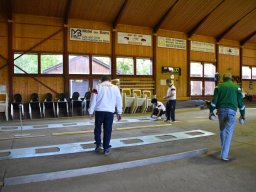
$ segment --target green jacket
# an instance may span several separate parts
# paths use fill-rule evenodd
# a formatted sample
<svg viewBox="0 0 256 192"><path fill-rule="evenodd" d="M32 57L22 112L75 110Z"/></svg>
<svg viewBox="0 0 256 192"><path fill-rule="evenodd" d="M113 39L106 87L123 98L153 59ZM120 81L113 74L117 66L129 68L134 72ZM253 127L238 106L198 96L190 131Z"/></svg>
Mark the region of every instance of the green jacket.
<svg viewBox="0 0 256 192"><path fill-rule="evenodd" d="M238 109L239 107L240 113L243 117L245 113L245 107L243 101L243 97L241 91L241 89L230 80L227 80L220 84L215 88L214 93L213 99L210 106L210 113L212 113L216 107L217 109L222 108L228 108L237 111L237 107Z"/></svg>

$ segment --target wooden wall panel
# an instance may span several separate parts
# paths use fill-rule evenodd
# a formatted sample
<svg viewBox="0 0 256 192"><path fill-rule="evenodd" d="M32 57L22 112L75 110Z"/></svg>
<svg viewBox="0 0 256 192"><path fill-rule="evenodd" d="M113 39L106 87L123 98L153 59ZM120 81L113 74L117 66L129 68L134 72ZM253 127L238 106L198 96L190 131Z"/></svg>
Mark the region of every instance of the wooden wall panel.
<svg viewBox="0 0 256 192"><path fill-rule="evenodd" d="M162 85L160 84L161 80L165 80L169 78L170 78L170 74L163 74L161 70L162 70L162 66L179 67L181 68L181 76L177 75L175 75L174 85L176 86L177 90L177 98L178 100L182 97L186 97L187 93L187 67L186 50L171 49L163 48L157 48L157 56L156 61L157 59L156 74L156 90L157 96L161 101L164 95L166 95L168 87L166 85Z"/></svg>
<svg viewBox="0 0 256 192"><path fill-rule="evenodd" d="M45 39L56 32L57 31L61 29L60 27L48 26L31 25L27 24L14 24L14 37L13 46L14 50L23 50L25 51L29 49L35 45L39 42ZM33 51L55 52L62 52L63 50L63 33L62 31L57 34L51 38L32 50Z"/></svg>
<svg viewBox="0 0 256 192"><path fill-rule="evenodd" d="M201 52L195 51L191 51L190 54L190 60L193 61L198 61L211 62L215 63L216 61L216 57L215 53ZM193 35L191 39L191 41L197 41L202 42L211 43L215 44L215 39L212 37L203 36L197 35Z"/></svg>
<svg viewBox="0 0 256 192"><path fill-rule="evenodd" d="M170 78L170 74L163 74L161 70L162 70L162 66L179 67L181 68L181 76L175 74L175 78L174 83L177 89L177 100L181 99L187 96L187 50L183 50L167 48L161 48L157 47L156 52L156 90L157 96L160 100L164 100L162 98L166 95L168 87L165 85L161 85L161 80L165 81L168 78ZM186 39L186 35L183 33L164 30L159 30L158 35L159 36L168 37L173 38Z"/></svg>
<svg viewBox="0 0 256 192"><path fill-rule="evenodd" d="M63 18L59 18L51 17L40 16L20 14L14 14L13 17L14 22L17 24L30 24L39 25L44 26L42 25L51 26L58 26L62 27L64 23L63 20Z"/></svg>
<svg viewBox="0 0 256 192"><path fill-rule="evenodd" d="M240 58L239 56L235 56L229 55L219 54L219 61L218 72L219 72L221 76L226 72L230 72L233 76L239 76L240 74Z"/></svg>
<svg viewBox="0 0 256 192"><path fill-rule="evenodd" d="M256 50L254 49L248 49L244 48L243 51L243 63L241 64L245 65L256 66Z"/></svg>
<svg viewBox="0 0 256 192"><path fill-rule="evenodd" d="M8 41L7 37L4 36L0 36L0 55L3 57L0 57L0 68L5 65L7 64L7 60L6 60L8 57ZM8 66L3 67L5 68L0 69L0 85L6 85L7 87L7 91L8 89Z"/></svg>
<svg viewBox="0 0 256 192"><path fill-rule="evenodd" d="M148 57L152 57L153 52L151 51L153 50L152 46L146 46L130 45L116 44L116 55L119 56L133 56ZM117 28L117 32L122 32L139 34L152 35L152 29L148 28L142 27L123 25L118 25ZM153 43L153 39L152 37L152 41ZM117 38L117 34L116 37ZM117 43L117 39L116 40Z"/></svg>
<svg viewBox="0 0 256 192"><path fill-rule="evenodd" d="M30 95L35 92L39 94L40 101L43 101L45 96L45 94L49 92L53 94L53 98L56 100L58 96L50 90L43 86L33 79L29 77L14 77L13 80L13 85L14 89L13 92L14 94L19 93L22 95L24 103L25 102L29 102L30 98ZM64 82L62 77L36 77L38 80L42 82L48 86L52 89L59 93L64 92L64 87L63 82Z"/></svg>
<svg viewBox="0 0 256 192"><path fill-rule="evenodd" d="M255 97L256 93L256 82L254 81L253 80L252 89L249 88L249 85L250 81L246 80L247 81L243 80L242 83L242 85L243 91L250 95L254 95Z"/></svg>
<svg viewBox="0 0 256 192"><path fill-rule="evenodd" d="M98 43L82 41L74 41L68 40L68 52L70 53L89 54L107 55L111 55L111 40L110 43ZM87 21L81 20L70 19L69 22L69 27L90 29L111 31L111 25L109 24L98 22Z"/></svg>

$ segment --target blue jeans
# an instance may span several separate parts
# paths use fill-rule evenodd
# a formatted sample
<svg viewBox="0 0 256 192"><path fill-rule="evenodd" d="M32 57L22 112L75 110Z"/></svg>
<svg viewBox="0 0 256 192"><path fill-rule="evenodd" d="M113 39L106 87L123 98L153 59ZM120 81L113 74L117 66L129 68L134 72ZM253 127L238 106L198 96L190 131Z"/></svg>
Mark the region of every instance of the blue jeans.
<svg viewBox="0 0 256 192"><path fill-rule="evenodd" d="M115 115L111 112L97 111L95 113L95 125L94 134L95 142L97 146L100 146L101 142L101 137L102 123L103 125L103 147L105 150L110 148L111 146L109 145L111 137L112 131L112 127L114 116Z"/></svg>
<svg viewBox="0 0 256 192"><path fill-rule="evenodd" d="M221 151L220 158L224 158L222 159L228 158L229 150L230 150L230 146L234 129L236 120L236 111L233 110L228 108L220 108L218 111L219 123L220 133L221 147Z"/></svg>

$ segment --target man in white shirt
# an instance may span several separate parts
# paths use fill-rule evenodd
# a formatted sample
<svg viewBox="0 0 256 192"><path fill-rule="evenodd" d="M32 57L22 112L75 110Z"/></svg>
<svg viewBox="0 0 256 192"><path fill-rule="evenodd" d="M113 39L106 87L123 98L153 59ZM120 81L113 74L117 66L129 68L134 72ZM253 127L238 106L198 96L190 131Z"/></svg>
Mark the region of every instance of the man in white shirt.
<svg viewBox="0 0 256 192"><path fill-rule="evenodd" d="M96 147L94 151L99 152L101 151L101 127L103 123L103 144L104 154L107 155L110 153L110 146L111 148L110 142L112 130L112 126L114 117L115 107L117 110L117 117L118 121L121 120L122 108L122 100L119 88L115 85L111 84L110 79L108 76L103 76L101 79L101 83L97 86L96 91L92 95L90 103L89 113L90 117L92 117L95 110L95 124L94 135Z"/></svg>
<svg viewBox="0 0 256 192"><path fill-rule="evenodd" d="M176 101L176 88L173 84L169 78L168 80L167 78L166 83L169 87L167 91L167 95L163 98L166 99L167 99L166 110L166 122L170 122L170 119L173 123L175 121L175 117Z"/></svg>
<svg viewBox="0 0 256 192"><path fill-rule="evenodd" d="M153 103L153 108L151 117L154 117L154 115L157 120L160 119L161 119L161 118L164 113L165 115L166 109L163 103L159 101L158 102L156 98L153 98L151 101L152 105Z"/></svg>

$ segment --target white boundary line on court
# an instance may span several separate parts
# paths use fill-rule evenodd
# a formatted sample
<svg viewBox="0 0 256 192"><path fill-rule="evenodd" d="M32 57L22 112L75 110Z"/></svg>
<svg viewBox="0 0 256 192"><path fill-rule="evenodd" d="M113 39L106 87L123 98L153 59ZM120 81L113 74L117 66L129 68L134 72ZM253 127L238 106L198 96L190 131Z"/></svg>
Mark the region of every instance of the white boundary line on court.
<svg viewBox="0 0 256 192"><path fill-rule="evenodd" d="M204 154L208 152L208 149L198 149L196 150L179 153L168 155L145 159L126 162L112 164L86 168L74 169L64 171L36 174L24 176L20 176L7 178L4 181L4 186L8 186L38 182L49 181L78 177L101 173L113 171L127 169L137 167L141 167L143 166L157 164L170 161L186 158L189 158L197 156Z"/></svg>

